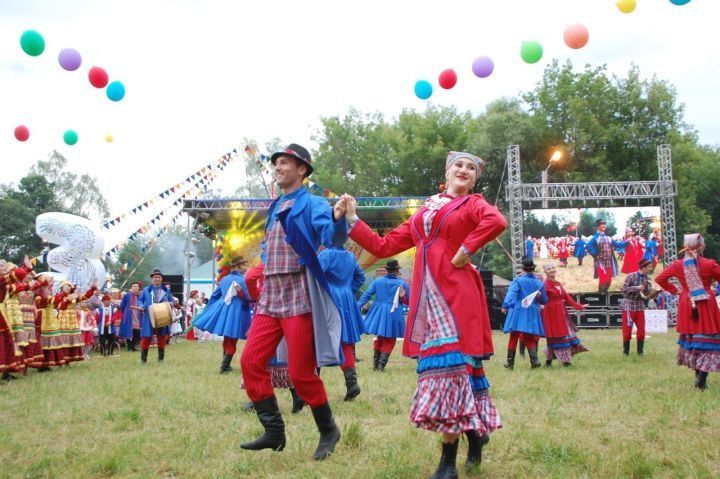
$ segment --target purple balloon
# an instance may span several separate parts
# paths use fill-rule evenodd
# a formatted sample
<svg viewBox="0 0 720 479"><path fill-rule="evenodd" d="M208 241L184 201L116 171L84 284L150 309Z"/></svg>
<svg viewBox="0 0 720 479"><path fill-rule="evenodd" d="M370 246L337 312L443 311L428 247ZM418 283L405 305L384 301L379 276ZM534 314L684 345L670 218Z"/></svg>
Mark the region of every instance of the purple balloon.
<svg viewBox="0 0 720 479"><path fill-rule="evenodd" d="M479 57L473 62L472 69L473 73L478 77L482 78L486 78L490 76L494 69L494 63L489 57L483 56L484 57Z"/></svg>
<svg viewBox="0 0 720 479"><path fill-rule="evenodd" d="M62 68L68 71L75 71L81 66L82 60L80 53L76 50L71 48L62 49L59 53L58 58L59 63Z"/></svg>

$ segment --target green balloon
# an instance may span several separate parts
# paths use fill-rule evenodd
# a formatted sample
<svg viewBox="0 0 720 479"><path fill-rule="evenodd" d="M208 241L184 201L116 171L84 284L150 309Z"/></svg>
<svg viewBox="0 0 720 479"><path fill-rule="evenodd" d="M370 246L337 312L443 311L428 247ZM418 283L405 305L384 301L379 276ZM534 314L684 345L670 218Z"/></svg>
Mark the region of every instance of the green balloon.
<svg viewBox="0 0 720 479"><path fill-rule="evenodd" d="M20 42L22 48L25 53L31 56L38 56L44 52L45 46L45 41L41 34L34 30L27 30L21 35Z"/></svg>
<svg viewBox="0 0 720 479"><path fill-rule="evenodd" d="M78 134L73 130L68 130L64 132L63 139L66 144L71 146L77 143L78 139Z"/></svg>
<svg viewBox="0 0 720 479"><path fill-rule="evenodd" d="M543 49L539 42L533 41L527 41L523 43L521 49L521 57L526 63L533 64L537 62L541 59L543 54Z"/></svg>

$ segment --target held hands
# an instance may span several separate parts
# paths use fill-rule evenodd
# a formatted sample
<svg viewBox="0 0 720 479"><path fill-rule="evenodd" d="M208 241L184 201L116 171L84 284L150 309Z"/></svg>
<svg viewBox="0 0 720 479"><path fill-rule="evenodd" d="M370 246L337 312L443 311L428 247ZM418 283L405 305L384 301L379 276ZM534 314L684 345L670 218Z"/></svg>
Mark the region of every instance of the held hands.
<svg viewBox="0 0 720 479"><path fill-rule="evenodd" d="M462 268L470 263L470 258L464 251L462 247L456 252L455 256L454 256L451 261L454 267L458 269Z"/></svg>
<svg viewBox="0 0 720 479"><path fill-rule="evenodd" d="M357 214L357 203L356 199L352 196L347 194L342 195L342 199L345 200L345 205L346 209L345 214L347 218L354 218Z"/></svg>
<svg viewBox="0 0 720 479"><path fill-rule="evenodd" d="M347 201L344 194L335 204L333 208L333 215L335 220L338 220L342 218L346 215L346 203Z"/></svg>
<svg viewBox="0 0 720 479"><path fill-rule="evenodd" d="M400 298L404 298L406 294L405 288L401 286L399 289L399 296Z"/></svg>

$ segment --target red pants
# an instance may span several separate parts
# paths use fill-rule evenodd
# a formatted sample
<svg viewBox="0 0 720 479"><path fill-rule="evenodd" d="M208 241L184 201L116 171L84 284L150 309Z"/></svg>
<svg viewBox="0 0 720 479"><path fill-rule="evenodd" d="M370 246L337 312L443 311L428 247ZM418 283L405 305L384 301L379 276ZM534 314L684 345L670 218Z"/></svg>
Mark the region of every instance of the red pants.
<svg viewBox="0 0 720 479"><path fill-rule="evenodd" d="M223 340L223 351L225 355L233 356L236 352L238 339L234 338L224 337Z"/></svg>
<svg viewBox="0 0 720 479"><path fill-rule="evenodd" d="M380 352L384 353L391 354L396 342L396 338L377 336L374 340L373 345L373 349Z"/></svg>
<svg viewBox="0 0 720 479"><path fill-rule="evenodd" d="M356 364L355 359L355 349L354 344L346 343L341 344L344 357L344 361L340 369L345 370L349 368L355 368Z"/></svg>
<svg viewBox="0 0 720 479"><path fill-rule="evenodd" d="M525 345L527 349L537 348L537 344L539 337L535 335L530 334L521 332L512 332L509 339L508 346L508 350L515 351L517 347L518 340L520 339Z"/></svg>
<svg viewBox="0 0 720 479"><path fill-rule="evenodd" d="M157 335L157 344L158 348L164 350L167 340L167 335ZM141 340L141 350L148 350L152 341L152 337L142 337Z"/></svg>
<svg viewBox="0 0 720 479"><path fill-rule="evenodd" d="M644 341L645 337L645 322L644 311L622 311L622 325L623 341L630 341L632 334L632 327L629 323L628 316L636 326L637 328L636 340L640 341Z"/></svg>
<svg viewBox="0 0 720 479"><path fill-rule="evenodd" d="M274 396L270 375L267 366L283 336L286 337L288 357L288 370L291 381L300 397L313 408L320 406L328 402L324 385L317 373L311 312L302 315L284 318L276 318L261 314L255 314L248 335L247 342L240 359L243 377L248 397L254 402L260 401Z"/></svg>

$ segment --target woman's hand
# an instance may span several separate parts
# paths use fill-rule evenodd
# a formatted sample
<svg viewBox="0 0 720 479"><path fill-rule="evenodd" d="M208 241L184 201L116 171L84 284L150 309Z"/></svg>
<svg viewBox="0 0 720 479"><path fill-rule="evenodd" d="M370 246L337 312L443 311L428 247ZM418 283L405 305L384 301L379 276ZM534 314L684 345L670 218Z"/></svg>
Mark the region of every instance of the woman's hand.
<svg viewBox="0 0 720 479"><path fill-rule="evenodd" d="M470 257L464 251L462 247L456 252L455 256L450 260L455 268L459 269L470 263Z"/></svg>
<svg viewBox="0 0 720 479"><path fill-rule="evenodd" d="M342 219L346 214L346 199L344 195L334 204L333 210L333 216L336 221Z"/></svg>
<svg viewBox="0 0 720 479"><path fill-rule="evenodd" d="M404 298L406 294L404 287L400 286L399 291L399 296L400 298Z"/></svg>
<svg viewBox="0 0 720 479"><path fill-rule="evenodd" d="M343 199L345 200L346 210L346 216L349 218L354 218L357 214L357 202L355 198L348 194L344 194Z"/></svg>

